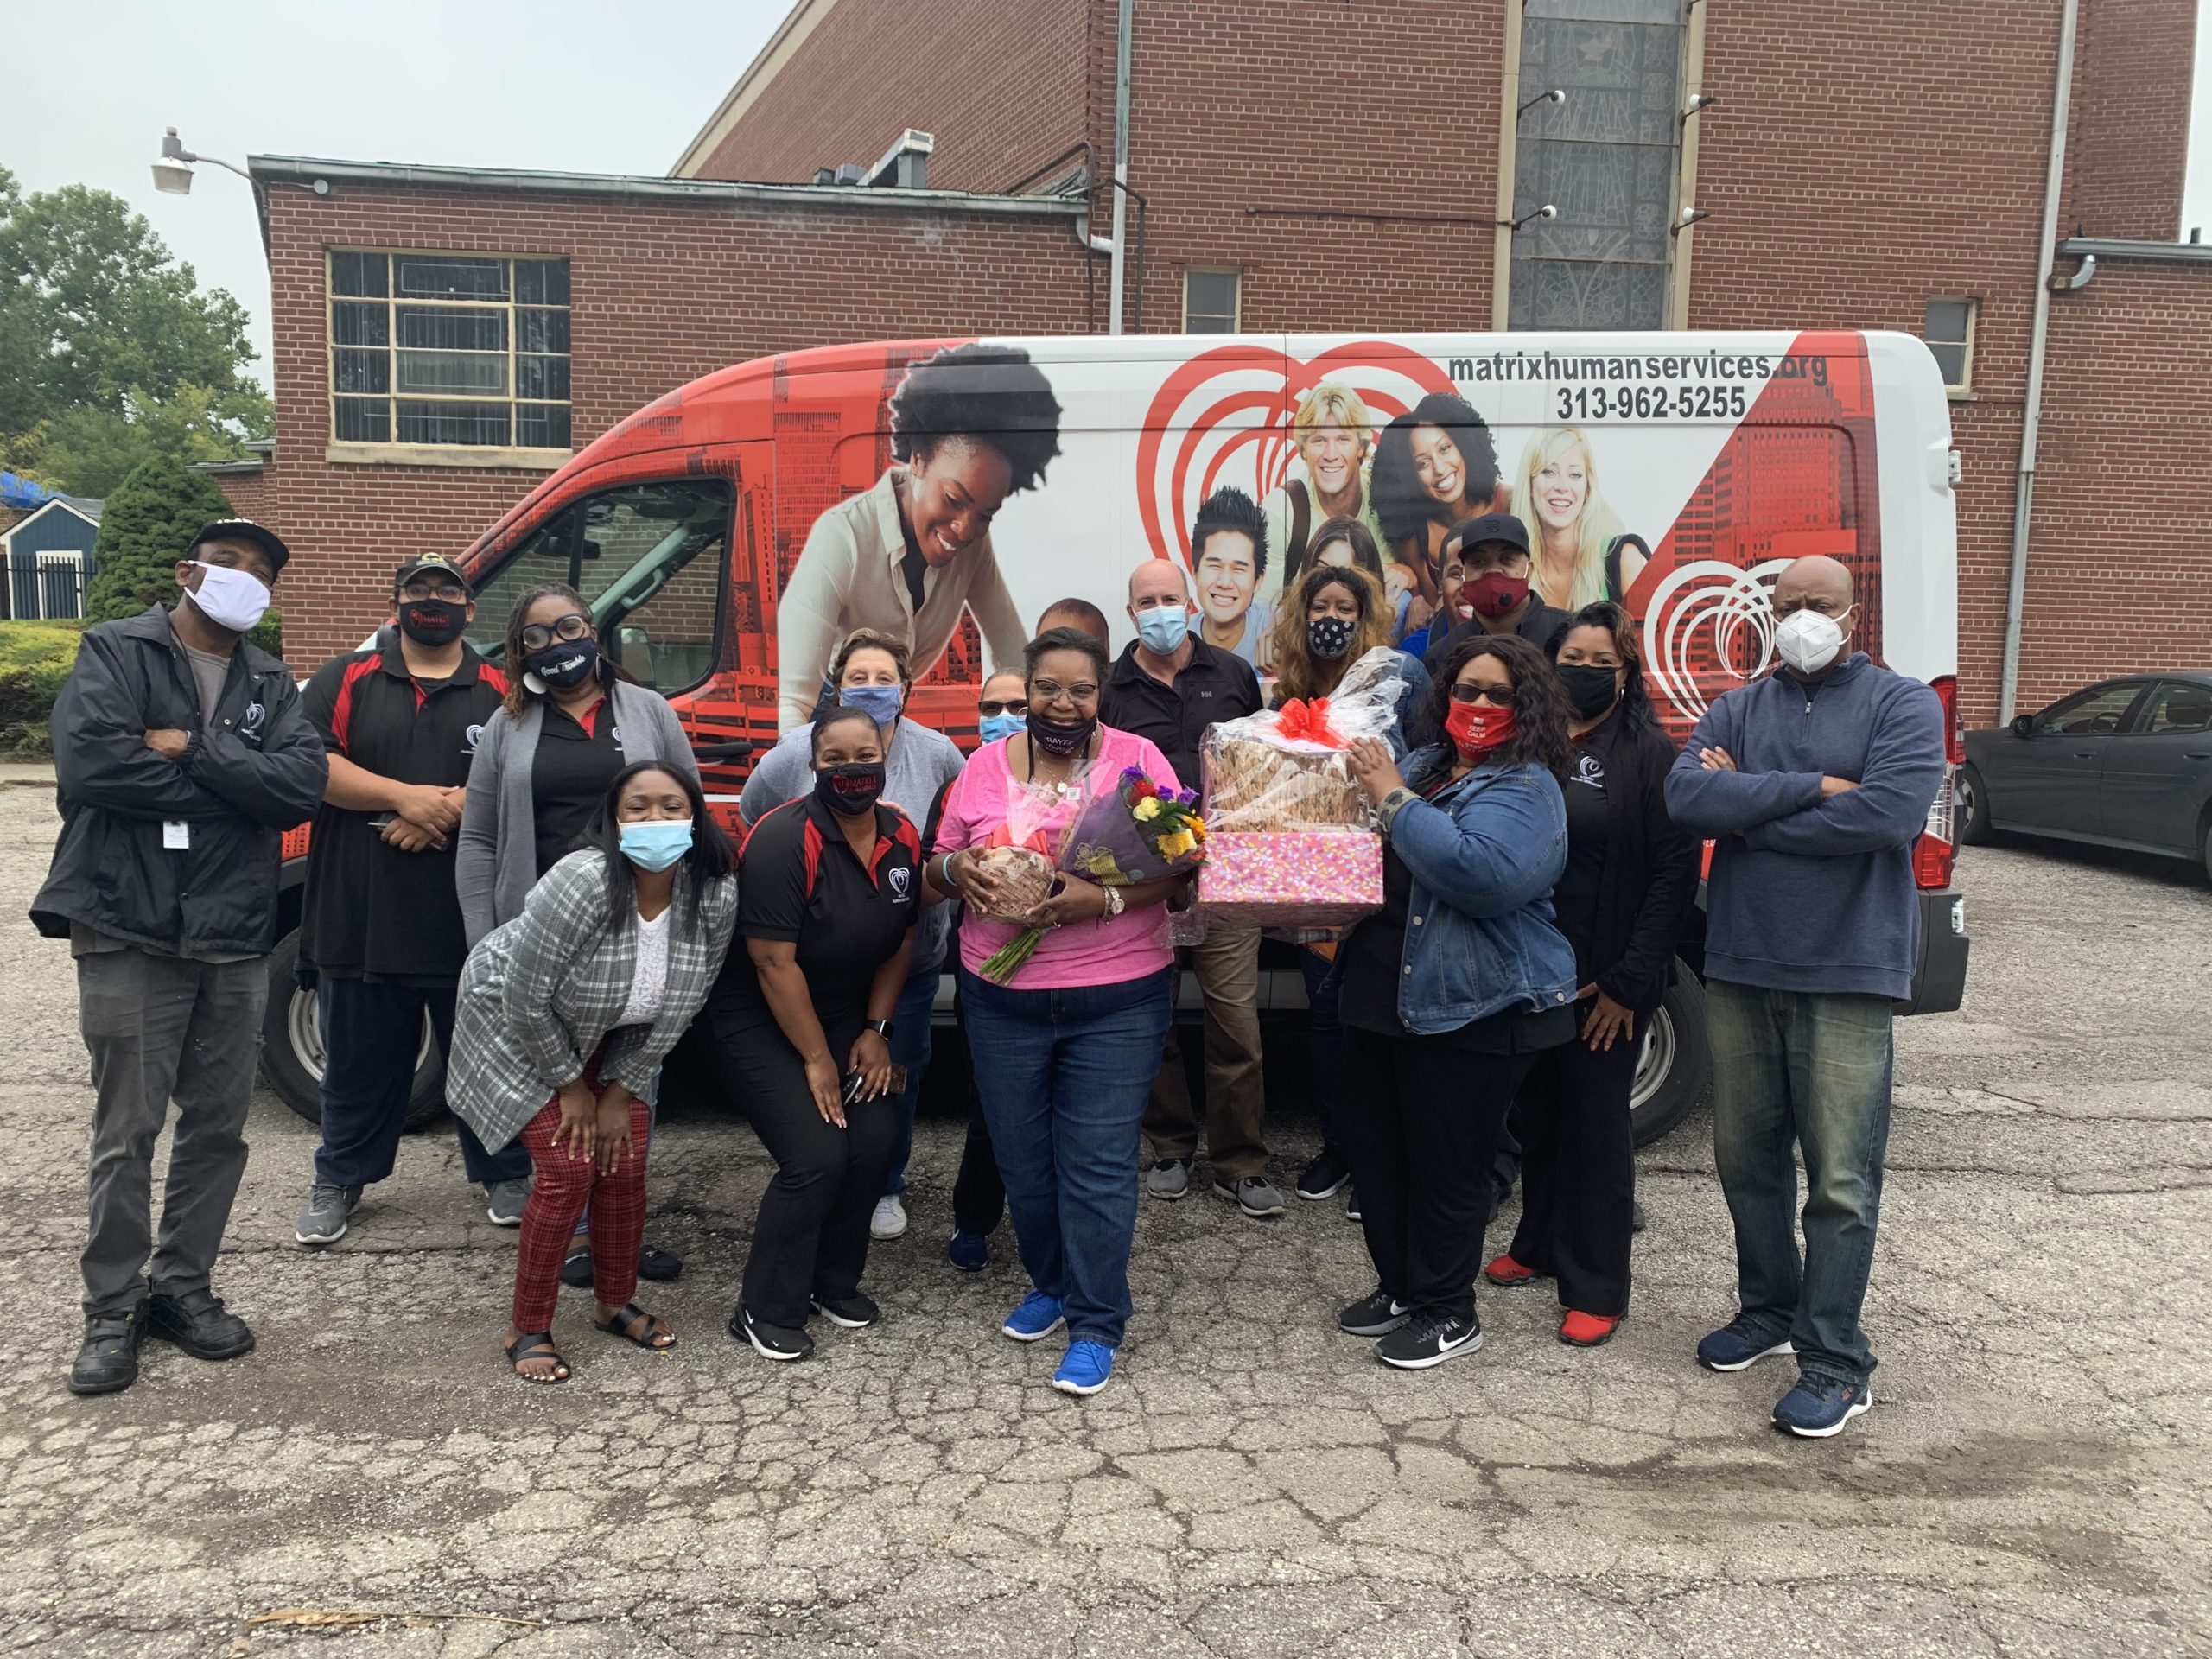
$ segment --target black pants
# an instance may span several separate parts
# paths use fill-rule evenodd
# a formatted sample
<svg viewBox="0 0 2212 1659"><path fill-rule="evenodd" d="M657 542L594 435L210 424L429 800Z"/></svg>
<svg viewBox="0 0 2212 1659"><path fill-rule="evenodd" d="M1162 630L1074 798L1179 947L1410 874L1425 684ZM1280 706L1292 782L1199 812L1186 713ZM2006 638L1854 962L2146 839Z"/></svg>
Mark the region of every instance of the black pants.
<svg viewBox="0 0 2212 1659"><path fill-rule="evenodd" d="M978 1095L974 1086L972 1065L969 1086L970 1114L952 1197L956 1231L987 1236L997 1228L1005 1212L1005 1191Z"/></svg>
<svg viewBox="0 0 2212 1659"><path fill-rule="evenodd" d="M1561 1306L1604 1318L1624 1314L1628 1305L1634 1194L1634 1150L1629 1099L1641 1045L1634 1039L1618 1039L1611 1049L1594 1052L1579 1039L1541 1054L1520 1090L1517 1115L1523 1131L1522 1216L1509 1252L1522 1265L1555 1276Z"/></svg>
<svg viewBox="0 0 2212 1659"><path fill-rule="evenodd" d="M1357 1089L1334 1113L1338 1142L1348 1158L1358 1192L1367 1245L1382 1290L1415 1311L1472 1317L1474 1281L1492 1201L1492 1160L1507 1111L1535 1055L1484 1053L1453 1046L1439 1037L1391 1036L1347 1027L1342 1075Z"/></svg>
<svg viewBox="0 0 2212 1659"><path fill-rule="evenodd" d="M872 1211L883 1190L900 1127L895 1096L848 1105L848 1127L841 1128L822 1118L807 1085L803 1061L766 1009L710 1002L707 1013L727 1082L779 1169L762 1196L741 1291L741 1304L763 1321L795 1329L805 1324L812 1295L829 1300L853 1295L865 1270ZM857 1019L824 1030L832 1056L846 1057L862 1027Z"/></svg>

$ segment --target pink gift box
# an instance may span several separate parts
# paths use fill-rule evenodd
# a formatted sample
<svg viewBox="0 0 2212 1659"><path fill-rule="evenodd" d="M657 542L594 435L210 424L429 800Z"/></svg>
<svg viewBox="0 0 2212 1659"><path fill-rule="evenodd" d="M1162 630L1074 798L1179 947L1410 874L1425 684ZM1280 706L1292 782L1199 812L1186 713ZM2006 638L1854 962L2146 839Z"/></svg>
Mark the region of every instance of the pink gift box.
<svg viewBox="0 0 2212 1659"><path fill-rule="evenodd" d="M1293 830L1266 832L1223 832L1210 836L1197 884L1197 912L1209 926L1340 927L1381 909L1383 903L1382 848L1380 836L1369 830Z"/></svg>

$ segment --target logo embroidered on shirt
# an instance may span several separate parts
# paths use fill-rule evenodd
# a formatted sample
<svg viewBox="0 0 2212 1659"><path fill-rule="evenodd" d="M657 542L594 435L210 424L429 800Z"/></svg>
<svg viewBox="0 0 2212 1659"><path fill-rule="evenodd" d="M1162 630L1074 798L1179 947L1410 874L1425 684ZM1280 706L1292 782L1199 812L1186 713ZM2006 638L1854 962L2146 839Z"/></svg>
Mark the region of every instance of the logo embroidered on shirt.
<svg viewBox="0 0 2212 1659"><path fill-rule="evenodd" d="M911 871L904 866L897 866L888 870L888 881L893 903L905 903L911 898L910 888Z"/></svg>
<svg viewBox="0 0 2212 1659"><path fill-rule="evenodd" d="M477 750L485 729L483 723L471 723L466 728L464 734L464 752L473 755Z"/></svg>
<svg viewBox="0 0 2212 1659"><path fill-rule="evenodd" d="M257 744L264 734L267 715L266 706L258 701L248 704L241 721L240 735L245 741Z"/></svg>
<svg viewBox="0 0 2212 1659"><path fill-rule="evenodd" d="M1602 762L1596 754L1585 752L1579 756L1573 780L1604 792L1605 785L1605 772Z"/></svg>

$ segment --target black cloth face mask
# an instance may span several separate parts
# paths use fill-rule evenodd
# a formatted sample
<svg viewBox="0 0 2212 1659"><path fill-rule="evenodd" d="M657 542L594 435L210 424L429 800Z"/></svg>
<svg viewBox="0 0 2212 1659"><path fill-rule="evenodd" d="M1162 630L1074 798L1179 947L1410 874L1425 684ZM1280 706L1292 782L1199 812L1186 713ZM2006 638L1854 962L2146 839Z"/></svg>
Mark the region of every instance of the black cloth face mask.
<svg viewBox="0 0 2212 1659"><path fill-rule="evenodd" d="M887 764L855 762L819 768L815 774L815 793L821 802L831 810L849 817L857 817L874 810L886 784Z"/></svg>
<svg viewBox="0 0 2212 1659"><path fill-rule="evenodd" d="M594 639L582 638L572 641L558 640L527 658L528 669L549 689L567 690L582 683L596 670L600 652Z"/></svg>
<svg viewBox="0 0 2212 1659"><path fill-rule="evenodd" d="M1084 750L1099 723L1096 715L1069 722L1052 721L1033 707L1027 716L1027 728L1033 744L1042 752L1062 759L1074 756Z"/></svg>
<svg viewBox="0 0 2212 1659"><path fill-rule="evenodd" d="M467 603L428 599L401 601L397 613L399 630L409 639L426 646L442 646L461 636L467 624Z"/></svg>
<svg viewBox="0 0 2212 1659"><path fill-rule="evenodd" d="M1555 665L1555 673L1577 714L1587 719L1602 714L1618 700L1620 694L1616 680L1618 670L1586 664L1564 664Z"/></svg>
<svg viewBox="0 0 2212 1659"><path fill-rule="evenodd" d="M1353 623L1346 619L1334 615L1309 620L1308 634L1309 650L1318 660L1332 661L1341 658L1349 652L1353 632Z"/></svg>

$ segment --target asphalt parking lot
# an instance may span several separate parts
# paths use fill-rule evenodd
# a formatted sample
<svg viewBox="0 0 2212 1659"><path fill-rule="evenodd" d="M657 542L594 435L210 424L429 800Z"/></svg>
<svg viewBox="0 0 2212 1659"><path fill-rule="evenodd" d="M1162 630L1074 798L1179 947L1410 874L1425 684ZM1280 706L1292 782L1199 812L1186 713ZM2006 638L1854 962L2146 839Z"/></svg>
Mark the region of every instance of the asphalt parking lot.
<svg viewBox="0 0 2212 1659"><path fill-rule="evenodd" d="M580 1292L563 1306L575 1381L542 1391L511 1381L498 1353L514 1237L483 1224L445 1131L413 1137L340 1247L313 1255L290 1243L314 1136L265 1093L218 1287L260 1332L256 1355L217 1367L149 1344L144 1379L127 1395L79 1402L61 1387L75 1338L88 1087L67 953L21 920L53 838L50 793L0 789L0 971L10 991L9 1144L0 1174L0 1651L59 1655L1084 1655L2173 1654L2212 1652L2206 1287L2212 1282L2212 892L2187 867L2018 848L1974 849L1961 863L1976 957L1963 1011L1904 1023L1886 1207L1869 1306L1878 1406L1836 1442L1796 1443L1766 1427L1785 1374L1703 1375L1688 1357L1696 1338L1732 1312L1732 1255L1703 1113L1643 1157L1636 1303L1619 1338L1594 1353L1560 1348L1547 1292L1483 1293L1484 1351L1417 1376L1387 1372L1331 1327L1333 1307L1370 1286L1357 1235L1333 1204L1255 1224L1208 1198L1143 1208L1134 1264L1138 1315L1115 1384L1089 1402L1046 1389L1052 1357L993 1334L1021 1285L1004 1236L986 1273L958 1276L942 1260L959 1126L925 1122L917 1150L912 1230L877 1253L870 1282L889 1317L873 1332L827 1332L814 1362L771 1367L722 1333L766 1160L741 1126L677 1112L654 1147L652 1236L686 1255L685 1275L652 1298L684 1340L656 1357L594 1336ZM1311 1125L1288 1122L1277 1139L1286 1179L1312 1147Z"/></svg>

